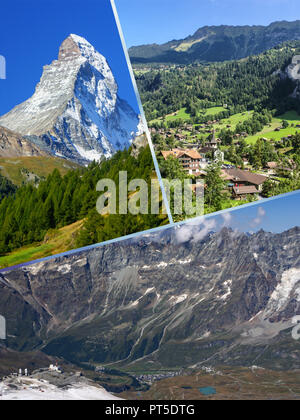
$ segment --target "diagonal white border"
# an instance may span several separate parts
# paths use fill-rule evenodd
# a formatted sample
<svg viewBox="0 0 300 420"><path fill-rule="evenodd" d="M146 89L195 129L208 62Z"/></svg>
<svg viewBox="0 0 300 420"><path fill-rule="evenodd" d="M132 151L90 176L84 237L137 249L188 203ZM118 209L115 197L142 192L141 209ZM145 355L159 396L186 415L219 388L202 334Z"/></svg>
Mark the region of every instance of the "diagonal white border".
<svg viewBox="0 0 300 420"><path fill-rule="evenodd" d="M113 11L118 29L124 52L133 85L144 126L146 130L146 134L151 151L155 167L156 172L158 177L167 213L169 219L170 225L173 225L174 223L166 193L163 183L158 163L155 152L147 122L141 100L136 81L132 67L129 55L124 36L115 4L115 0L110 0Z"/></svg>

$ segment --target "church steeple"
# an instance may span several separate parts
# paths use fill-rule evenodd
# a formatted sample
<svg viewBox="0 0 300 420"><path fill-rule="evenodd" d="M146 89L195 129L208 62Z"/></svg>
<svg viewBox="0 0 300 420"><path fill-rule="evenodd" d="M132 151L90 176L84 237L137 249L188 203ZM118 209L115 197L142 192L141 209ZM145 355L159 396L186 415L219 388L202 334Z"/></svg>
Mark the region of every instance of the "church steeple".
<svg viewBox="0 0 300 420"><path fill-rule="evenodd" d="M216 135L215 128L213 128L213 133L212 142L215 142L216 140Z"/></svg>

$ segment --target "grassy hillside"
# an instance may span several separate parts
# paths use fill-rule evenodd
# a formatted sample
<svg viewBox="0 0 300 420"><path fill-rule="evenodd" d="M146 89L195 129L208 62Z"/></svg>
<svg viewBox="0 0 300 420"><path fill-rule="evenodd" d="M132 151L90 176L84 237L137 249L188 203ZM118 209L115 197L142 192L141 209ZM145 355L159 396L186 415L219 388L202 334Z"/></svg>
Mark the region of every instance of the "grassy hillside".
<svg viewBox="0 0 300 420"><path fill-rule="evenodd" d="M0 170L2 175L10 180L14 184L18 186L28 182L45 178L55 170L53 169L58 169L62 176L66 174L69 170L76 169L80 167L78 164L59 158L48 156L43 156L39 157L29 157L7 158L0 158Z"/></svg>
<svg viewBox="0 0 300 420"><path fill-rule="evenodd" d="M55 230L50 230L46 235L44 241L24 247L20 248L5 256L0 257L0 269L21 264L26 262L44 258L71 250L76 247L76 237L83 225L83 221L79 221L68 226Z"/></svg>
<svg viewBox="0 0 300 420"><path fill-rule="evenodd" d="M187 108L185 107L177 111L164 117L157 118L157 119L150 121L150 124L157 123L165 121L166 123L180 120L188 122L191 120L191 115L187 112ZM219 106L220 107L212 107L199 111L199 114L202 116L216 115L227 110L223 107Z"/></svg>
<svg viewBox="0 0 300 420"><path fill-rule="evenodd" d="M271 123L265 125L263 129L254 135L246 137L246 143L254 145L258 139L263 138L271 139L279 141L284 137L288 137L290 135L294 135L298 132L300 132L300 116L297 111L293 110L292 111L288 111L281 115L276 117L273 117ZM244 112L237 113L227 118L222 119L217 123L213 124L212 129L213 127L216 131L217 136L222 130L229 128L233 132L235 132L237 125L250 119L253 115L253 111L246 111ZM161 123L167 124L171 122L180 121L183 123L191 123L195 129L199 126L199 124L195 124L191 118L190 114L186 113L186 108L181 108L180 110L163 118L159 118L150 122L150 125ZM219 113L226 111L226 109L222 107L213 107L200 111L199 114L207 116L208 115L213 116L214 119L217 119ZM203 130L200 134L196 134L199 140L204 137L208 138L209 134ZM186 140L189 141L189 137L191 137L191 133L182 128L181 132L186 135ZM287 128L282 128L282 121L287 121L289 125ZM280 127L280 131L276 131L279 129Z"/></svg>
<svg viewBox="0 0 300 420"><path fill-rule="evenodd" d="M300 115L295 111L288 111L280 116L273 118L272 123L269 125L265 126L263 130L253 136L250 136L246 138L247 143L252 144L256 143L257 140L262 137L270 139L279 140L283 137L286 137L290 135L294 135L298 132L300 132L300 128L296 126L300 124ZM289 123L289 127L276 132L275 130L281 127L283 119Z"/></svg>

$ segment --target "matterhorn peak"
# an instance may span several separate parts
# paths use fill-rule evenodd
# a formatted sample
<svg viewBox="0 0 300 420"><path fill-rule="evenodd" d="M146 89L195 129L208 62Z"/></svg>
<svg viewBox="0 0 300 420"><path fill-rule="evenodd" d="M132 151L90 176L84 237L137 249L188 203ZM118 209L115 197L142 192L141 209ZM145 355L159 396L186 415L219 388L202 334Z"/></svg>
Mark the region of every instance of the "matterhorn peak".
<svg viewBox="0 0 300 420"><path fill-rule="evenodd" d="M89 63L108 78L115 81L110 68L105 57L98 52L86 39L80 36L73 34L71 34L64 40L60 47L58 60L61 61L69 60L73 60L79 57L86 59Z"/></svg>
<svg viewBox="0 0 300 420"><path fill-rule="evenodd" d="M71 35L66 38L61 45L59 51L59 55L58 59L59 61L63 60L72 59L81 55L81 52L79 47L78 42L75 41L75 35ZM83 40L85 39L78 37L79 38Z"/></svg>
<svg viewBox="0 0 300 420"><path fill-rule="evenodd" d="M0 125L17 132L25 136L46 152L84 164L92 160L98 160L104 157L111 157L116 151L129 147L134 139L142 133L140 118L126 101L119 98L118 93L118 87L111 69L105 57L98 52L86 39L72 33L62 43L59 49L58 59L45 66L42 76L33 96L25 102L0 118Z"/></svg>

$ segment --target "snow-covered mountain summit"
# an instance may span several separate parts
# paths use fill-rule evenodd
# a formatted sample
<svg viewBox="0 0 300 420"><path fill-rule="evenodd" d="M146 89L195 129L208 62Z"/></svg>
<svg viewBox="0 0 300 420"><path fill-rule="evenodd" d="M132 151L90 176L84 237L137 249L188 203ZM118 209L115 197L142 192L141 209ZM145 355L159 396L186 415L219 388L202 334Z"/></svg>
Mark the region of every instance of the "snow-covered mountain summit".
<svg viewBox="0 0 300 420"><path fill-rule="evenodd" d="M0 125L20 133L49 153L82 163L105 156L109 157L118 150L128 147L134 139L144 131L140 118L127 102L118 97L118 86L105 57L95 50L91 44L82 37L72 34L61 44L58 59L45 66L40 80L32 97L23 103L17 106L7 114L0 118Z"/></svg>

